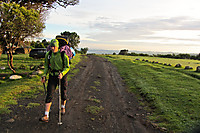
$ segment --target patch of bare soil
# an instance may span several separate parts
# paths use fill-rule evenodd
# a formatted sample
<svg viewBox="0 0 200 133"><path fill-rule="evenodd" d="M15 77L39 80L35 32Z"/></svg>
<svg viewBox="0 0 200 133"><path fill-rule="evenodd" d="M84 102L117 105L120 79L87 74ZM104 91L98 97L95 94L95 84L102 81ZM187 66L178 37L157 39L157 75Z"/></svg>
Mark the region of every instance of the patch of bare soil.
<svg viewBox="0 0 200 133"><path fill-rule="evenodd" d="M10 133L55 133L59 132L64 133L129 133L157 133L161 131L155 129L149 124L146 122L145 118L147 114L142 108L139 103L134 94L128 92L126 87L118 73L116 68L109 62L105 59L95 56L91 55L86 59L85 59L76 66L80 69L78 74L69 82L68 91L68 96L69 100L66 107L66 114L62 116L62 124L60 127L58 124L58 95L56 91L54 99L50 114L50 121L47 123L43 123L39 122L39 118L44 114L44 95L41 94L37 99L28 99L20 100L17 106L13 106L10 108L14 111L9 115L1 116L1 127L0 132L5 133L9 132ZM39 103L42 105L29 109L18 105L26 106L29 102Z"/></svg>

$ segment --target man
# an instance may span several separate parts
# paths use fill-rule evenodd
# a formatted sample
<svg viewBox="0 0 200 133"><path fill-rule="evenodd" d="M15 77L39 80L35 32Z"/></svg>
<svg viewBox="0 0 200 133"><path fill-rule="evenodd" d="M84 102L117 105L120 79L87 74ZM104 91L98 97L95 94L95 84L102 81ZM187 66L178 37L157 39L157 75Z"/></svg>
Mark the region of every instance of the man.
<svg viewBox="0 0 200 133"><path fill-rule="evenodd" d="M67 76L68 75L66 75L70 68L69 65L69 59L68 57L64 52L62 56L62 54L60 51L59 47L59 43L57 39L52 39L50 43L51 49L50 51L46 53L45 58L45 65L44 74L41 79L41 82L45 84L46 76L49 72L49 77L48 81L47 92L45 103L45 113L44 117L40 118L40 121L47 122L49 121L49 111L52 103L53 95L54 92L59 82L59 79L61 79L61 100L62 98L61 105L61 113L64 114L65 112L65 106L67 98L66 92L67 80L66 81ZM60 70L60 74L59 72Z"/></svg>

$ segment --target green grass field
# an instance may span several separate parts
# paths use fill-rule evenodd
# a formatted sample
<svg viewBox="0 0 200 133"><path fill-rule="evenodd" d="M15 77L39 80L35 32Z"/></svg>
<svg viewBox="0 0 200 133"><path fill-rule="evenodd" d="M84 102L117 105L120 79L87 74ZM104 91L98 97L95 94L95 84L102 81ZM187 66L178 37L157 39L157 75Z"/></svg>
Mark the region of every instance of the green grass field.
<svg viewBox="0 0 200 133"><path fill-rule="evenodd" d="M182 68L176 68L172 66L166 66L162 64L158 64L142 61L142 59L152 61L156 61L164 63L169 63L173 65L178 63L188 65L190 61L190 66L195 67L199 65L200 61L188 60L182 60L147 57L124 56L116 55L106 55L102 56L106 58L110 61L117 67L120 74L125 81L129 88L129 91L135 93L140 99L144 99L144 101L140 103L145 109L151 112L148 118L154 126L156 126L167 129L167 132L188 132L199 124L200 118L200 73L194 72L194 70L187 71ZM136 58L140 58L140 60L135 60Z"/></svg>
<svg viewBox="0 0 200 133"><path fill-rule="evenodd" d="M32 65L39 65L43 63L44 63L44 59L36 59L30 58L28 54L17 54L19 55L14 55L13 58L14 58L13 63L16 70L16 73L29 73L31 72L30 67ZM6 54L2 54L0 58L0 67L6 67L6 69L5 70L1 70L0 68L0 73L7 74L12 74L12 70L11 72L7 64L7 56ZM20 68L25 67L25 69L22 69Z"/></svg>
<svg viewBox="0 0 200 133"><path fill-rule="evenodd" d="M172 64L170 65L175 66L177 64L181 64L183 69L184 68L186 67L184 66L190 66L194 69L192 70L196 70L196 67L199 66L200 66L200 61L196 60L184 59L179 59L165 58L155 57L139 56L126 56L126 59L138 59L142 60L144 59L152 62L152 61L161 63L165 64L163 63Z"/></svg>
<svg viewBox="0 0 200 133"><path fill-rule="evenodd" d="M39 95L44 94L43 86L41 82L40 81L41 75L38 75L31 78L25 75L22 79L16 80L9 80L7 75L6 79L0 79L0 114L9 113L10 113L9 106L11 105L15 105L17 104L17 100L21 98L35 98ZM44 59L36 59L30 58L28 55L22 54L18 55L14 55L14 65L16 69L16 73L30 73L34 71L30 69L30 65L39 65L42 63L44 63ZM80 70L76 69L75 70L75 65L79 63L81 61L82 57L81 55L77 54L73 60L72 58L72 63L70 67L70 72L68 75L68 80L69 80ZM6 69L4 70L0 70L0 74L12 74L11 69L10 71L7 65L7 55L2 55L0 58L0 66L2 67L6 67ZM20 70L21 66L25 67L27 69L21 69Z"/></svg>

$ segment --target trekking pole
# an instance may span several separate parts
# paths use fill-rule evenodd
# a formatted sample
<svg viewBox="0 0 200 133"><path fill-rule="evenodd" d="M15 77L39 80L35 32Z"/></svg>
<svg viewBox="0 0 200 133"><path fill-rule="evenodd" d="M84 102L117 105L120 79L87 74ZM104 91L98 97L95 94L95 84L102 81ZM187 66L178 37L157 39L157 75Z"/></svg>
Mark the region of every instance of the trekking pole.
<svg viewBox="0 0 200 133"><path fill-rule="evenodd" d="M61 79L59 79L59 87L58 85L59 89L59 118L58 125L62 125L61 116ZM59 73L60 75L60 72Z"/></svg>
<svg viewBox="0 0 200 133"><path fill-rule="evenodd" d="M44 92L45 96L47 94L45 85L45 81L43 84ZM46 82L46 77L45 80ZM44 78L43 76L42 78Z"/></svg>

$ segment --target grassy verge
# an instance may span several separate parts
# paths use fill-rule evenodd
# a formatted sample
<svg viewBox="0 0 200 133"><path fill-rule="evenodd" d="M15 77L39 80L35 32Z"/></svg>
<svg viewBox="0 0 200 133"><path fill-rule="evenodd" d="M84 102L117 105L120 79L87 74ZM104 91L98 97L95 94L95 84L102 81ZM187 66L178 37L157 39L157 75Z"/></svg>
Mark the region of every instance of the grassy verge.
<svg viewBox="0 0 200 133"><path fill-rule="evenodd" d="M169 66L165 66L160 64L155 64L143 61L134 60L138 57L133 58L125 56L121 56L115 55L117 56L102 56L109 60L117 67L120 74L130 89L129 90L134 93L138 94L138 97L143 98L145 102L144 104L148 106L146 109L152 113L147 118L155 125L159 127L167 128L168 132L189 132L189 130L194 128L199 123L200 117L199 108L200 110L200 88L199 73L191 71L183 70L182 68L178 69ZM178 64L180 60L177 60Z"/></svg>
<svg viewBox="0 0 200 133"><path fill-rule="evenodd" d="M40 81L41 76L39 75L38 75L31 78L27 76L23 76L23 78L18 80L9 80L8 77L5 79L0 79L0 114L10 113L12 111L8 109L10 105L15 105L17 104L17 100L21 98L35 98L39 95L44 94L43 91L44 91L43 88L42 84ZM44 59L34 59L27 56L29 55L20 54L22 55L14 55L14 64L17 73L30 73L34 70L30 70L29 66L33 65L39 65L42 63L44 63ZM73 60L72 58L72 63L70 67L71 67L70 72L68 75L68 80L69 80L80 70L74 68L81 60L81 55L77 54ZM6 63L7 62L7 58L6 55L2 55L1 57L0 64L1 67L6 67L6 69L4 70L0 70L0 74L12 74L12 73L9 69ZM20 69L22 65L27 67L24 69ZM30 107L33 107L33 104L30 103ZM34 106L36 104L35 102Z"/></svg>

